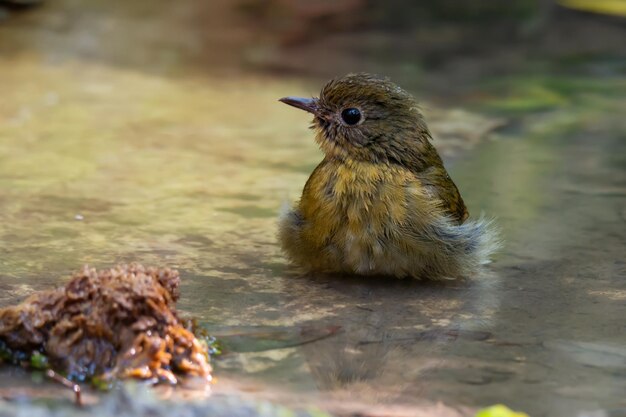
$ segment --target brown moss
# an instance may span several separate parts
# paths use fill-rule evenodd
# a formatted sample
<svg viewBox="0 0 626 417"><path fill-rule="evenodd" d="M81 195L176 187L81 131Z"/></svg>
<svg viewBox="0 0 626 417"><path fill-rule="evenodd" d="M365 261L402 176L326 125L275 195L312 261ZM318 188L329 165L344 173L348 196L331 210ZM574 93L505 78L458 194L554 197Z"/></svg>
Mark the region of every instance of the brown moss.
<svg viewBox="0 0 626 417"><path fill-rule="evenodd" d="M178 298L179 275L177 271L169 269L146 268L137 264L130 264L99 272L86 266L72 277L65 287L36 293L19 305L0 310L0 339L12 350L24 352L40 351L47 355L51 365L77 381L95 377L131 377L176 383L178 374L197 376L209 381L211 369L206 348L190 331L184 328L175 311L175 302Z"/></svg>

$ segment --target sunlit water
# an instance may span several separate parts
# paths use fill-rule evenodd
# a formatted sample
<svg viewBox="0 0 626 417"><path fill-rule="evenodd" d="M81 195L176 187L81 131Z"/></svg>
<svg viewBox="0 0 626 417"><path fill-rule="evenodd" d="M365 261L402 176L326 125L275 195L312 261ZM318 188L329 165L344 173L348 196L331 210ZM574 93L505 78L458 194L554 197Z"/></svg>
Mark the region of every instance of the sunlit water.
<svg viewBox="0 0 626 417"><path fill-rule="evenodd" d="M302 275L288 265L277 247L275 219L282 205L297 198L306 178L321 157L311 138L307 116L276 102L278 96L315 93L316 85L302 81L246 76L235 77L197 76L172 77L74 58L46 61L42 55L23 53L1 57L0 151L0 307L15 303L34 291L61 284L64 278L85 263L100 267L131 261L178 268L183 278L180 308L224 340L225 353L214 360L217 393L240 392L294 406L309 404L344 412L387 407L404 416L441 401L453 411L501 402L537 416L573 416L583 411L626 408L626 358L624 318L626 314L626 131L623 119L624 80L616 77L601 82L580 77L559 100L526 109L525 95L512 107L495 99L463 104L508 122L485 142L448 160L448 166L474 216L483 212L496 218L507 244L482 277L446 284ZM12 387L14 372L4 369L0 389ZM505 82L534 84L532 77ZM446 141L434 143L446 150Z"/></svg>

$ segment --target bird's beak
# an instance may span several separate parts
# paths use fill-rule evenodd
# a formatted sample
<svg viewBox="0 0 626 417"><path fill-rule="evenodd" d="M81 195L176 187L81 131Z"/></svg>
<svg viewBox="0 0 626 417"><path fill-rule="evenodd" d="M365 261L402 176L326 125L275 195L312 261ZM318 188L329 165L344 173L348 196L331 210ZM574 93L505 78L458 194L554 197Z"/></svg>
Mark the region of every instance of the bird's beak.
<svg viewBox="0 0 626 417"><path fill-rule="evenodd" d="M278 100L293 107L295 107L304 110L313 114L317 114L319 109L318 104L318 99L314 98L287 97L284 97Z"/></svg>

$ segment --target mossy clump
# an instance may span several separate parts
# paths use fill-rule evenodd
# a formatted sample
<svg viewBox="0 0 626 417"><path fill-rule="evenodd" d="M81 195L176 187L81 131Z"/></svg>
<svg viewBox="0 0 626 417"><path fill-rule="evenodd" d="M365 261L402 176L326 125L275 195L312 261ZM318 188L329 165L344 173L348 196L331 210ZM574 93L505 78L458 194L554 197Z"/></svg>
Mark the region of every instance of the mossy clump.
<svg viewBox="0 0 626 417"><path fill-rule="evenodd" d="M175 309L180 279L178 272L170 269L146 268L135 263L101 271L86 266L72 277L64 287L35 293L19 305L0 309L0 342L5 362L25 362L19 358L28 359L33 367L49 366L76 381L97 380L132 377L177 384L179 375L199 377L208 382L211 378L211 368L206 343L199 340L184 326Z"/></svg>

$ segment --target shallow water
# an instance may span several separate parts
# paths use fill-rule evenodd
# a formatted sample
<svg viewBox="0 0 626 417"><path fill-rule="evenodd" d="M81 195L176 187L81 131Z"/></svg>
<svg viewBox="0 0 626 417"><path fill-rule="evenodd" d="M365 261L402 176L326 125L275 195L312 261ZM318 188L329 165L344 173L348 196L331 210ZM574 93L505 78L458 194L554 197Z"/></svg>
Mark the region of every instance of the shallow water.
<svg viewBox="0 0 626 417"><path fill-rule="evenodd" d="M80 44L65 50L45 30L68 36L57 15L47 15L42 33L27 32L28 17L0 29L2 96L0 111L0 307L17 302L33 291L63 283L63 278L85 263L101 267L129 261L177 267L183 278L181 309L195 316L224 341L226 353L215 360L215 393L239 394L299 407L309 404L347 415L362 412L397 415L465 415L472 409L500 402L538 416L576 416L584 411L626 409L626 327L626 127L623 118L625 84L622 77L520 75L483 86L496 92L493 96L474 98L458 104L471 112L427 107L440 148L473 215L483 212L496 218L507 244L484 275L464 282L430 283L301 275L287 264L277 247L275 219L282 203L296 199L308 175L321 158L308 127L308 116L275 102L283 95L314 93L318 84L293 77L284 79L249 73L235 76L205 75L166 60L159 69L143 70L141 58L124 55L113 60L108 49L94 57L81 55ZM38 390L20 371L0 370L2 397L17 381ZM488 130L501 126L479 145L474 133ZM12 36L28 48L10 49ZM85 27L77 23L68 30L83 34ZM503 99L502 86L514 91ZM449 125L466 123L460 130Z"/></svg>

